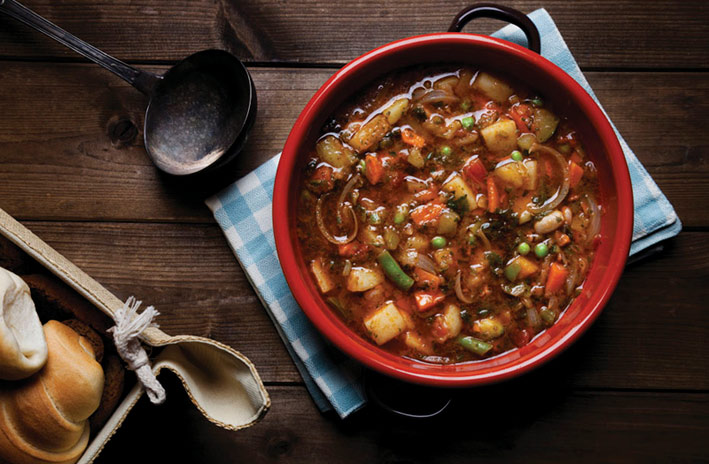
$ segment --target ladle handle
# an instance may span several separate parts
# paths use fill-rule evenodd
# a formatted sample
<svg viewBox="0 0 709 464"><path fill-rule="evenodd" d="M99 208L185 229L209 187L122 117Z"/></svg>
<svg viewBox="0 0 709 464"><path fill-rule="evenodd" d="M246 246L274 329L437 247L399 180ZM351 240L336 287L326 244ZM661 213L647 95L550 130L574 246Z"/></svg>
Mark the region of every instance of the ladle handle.
<svg viewBox="0 0 709 464"><path fill-rule="evenodd" d="M129 83L146 95L150 95L156 83L160 80L160 76L136 69L85 42L42 17L15 0L0 0L0 11L43 33L115 74Z"/></svg>

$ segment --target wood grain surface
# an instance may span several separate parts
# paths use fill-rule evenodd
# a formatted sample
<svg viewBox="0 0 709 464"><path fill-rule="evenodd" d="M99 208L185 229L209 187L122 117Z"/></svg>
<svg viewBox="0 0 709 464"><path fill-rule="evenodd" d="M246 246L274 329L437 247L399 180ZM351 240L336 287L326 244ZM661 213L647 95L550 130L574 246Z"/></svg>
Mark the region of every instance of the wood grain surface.
<svg viewBox="0 0 709 464"><path fill-rule="evenodd" d="M146 98L114 76L20 24L0 15L0 206L121 298L136 295L160 309L160 326L168 333L208 336L235 347L254 361L272 396L273 407L262 423L236 434L213 427L194 408L171 373L162 375L170 393L167 404L156 408L142 399L96 462L250 462L339 463L578 462L649 463L709 462L709 179L709 9L704 1L548 1L505 1L524 12L547 8L612 120L674 206L685 226L684 232L665 243L663 251L627 267L611 301L589 331L566 352L539 369L516 380L484 388L451 391L452 407L438 419L420 422L395 418L372 404L343 421L316 408L274 328L202 200L214 189L184 187L161 176L146 156L141 137ZM298 114L320 85L345 62L377 46L403 37L444 30L465 2L411 1L221 0L165 1L25 0L30 8L115 56L159 73L186 55L207 48L226 48L247 61L260 98L257 120L245 151L220 181L237 179L279 152ZM488 33L501 26L499 22L484 20L471 23L465 31Z"/></svg>

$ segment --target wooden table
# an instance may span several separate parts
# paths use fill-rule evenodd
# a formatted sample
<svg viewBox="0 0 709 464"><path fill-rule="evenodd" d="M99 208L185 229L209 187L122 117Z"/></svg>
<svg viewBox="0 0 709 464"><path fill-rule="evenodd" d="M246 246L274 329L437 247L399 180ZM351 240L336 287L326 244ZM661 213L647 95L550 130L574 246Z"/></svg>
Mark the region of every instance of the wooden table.
<svg viewBox="0 0 709 464"><path fill-rule="evenodd" d="M163 376L171 391L166 405L155 407L142 401L100 456L98 462L258 462L524 462L692 462L709 460L709 9L703 0L670 2L549 0L506 2L525 12L547 7L613 121L673 204L684 224L684 232L665 244L665 251L628 267L609 305L592 328L567 352L535 373L499 386L461 392L456 410L433 422L400 421L371 406L344 421L317 411L273 326L202 201L205 191L184 191L164 181L145 155L141 136L146 99L117 78L35 32L7 18L0 16L0 205L121 298L134 294L161 310L160 324L166 332L205 335L235 347L254 360L272 396L273 408L262 423L236 434L213 427L195 410L169 373ZM155 72L202 48L226 48L248 62L258 90L259 110L253 134L232 176L242 176L279 151L297 115L317 88L343 63L379 45L411 35L444 30L465 1L404 0L381 2L226 0L166 1L26 0L29 7L109 53ZM467 30L489 33L501 24L481 20Z"/></svg>

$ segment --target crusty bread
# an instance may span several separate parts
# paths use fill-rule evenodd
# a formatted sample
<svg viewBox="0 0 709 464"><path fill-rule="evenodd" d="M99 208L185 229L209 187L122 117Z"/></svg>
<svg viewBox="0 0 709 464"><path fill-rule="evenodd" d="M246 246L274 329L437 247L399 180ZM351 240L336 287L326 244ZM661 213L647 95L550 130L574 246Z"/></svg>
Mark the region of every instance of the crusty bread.
<svg viewBox="0 0 709 464"><path fill-rule="evenodd" d="M28 377L42 368L47 358L47 347L40 320L38 316L27 285L20 277L9 271L0 268L0 379L9 380L16 380Z"/></svg>
<svg viewBox="0 0 709 464"><path fill-rule="evenodd" d="M125 384L125 370L123 367L122 361L117 354L110 354L105 357L102 363L105 378L103 391L99 407L90 418L91 429L96 431L100 430L115 410L122 397Z"/></svg>
<svg viewBox="0 0 709 464"><path fill-rule="evenodd" d="M88 419L98 407L103 390L104 376L101 366L95 359L91 344L69 327L57 321L48 321L44 328L49 353L46 365L37 374L21 382L5 382L0 390L0 459L12 464L75 463L87 447L89 437Z"/></svg>
<svg viewBox="0 0 709 464"><path fill-rule="evenodd" d="M85 338L91 345L93 350L94 356L97 362L102 363L104 352L104 345L102 337L93 329L83 322L77 319L69 319L61 321L61 322L71 328L81 336Z"/></svg>
<svg viewBox="0 0 709 464"><path fill-rule="evenodd" d="M113 326L113 321L84 298L56 277L42 274L22 275L22 277L30 288L32 296L38 310L42 312L44 316L43 320L55 319L60 320L71 318L76 318L86 323L101 335L106 335L107 329Z"/></svg>

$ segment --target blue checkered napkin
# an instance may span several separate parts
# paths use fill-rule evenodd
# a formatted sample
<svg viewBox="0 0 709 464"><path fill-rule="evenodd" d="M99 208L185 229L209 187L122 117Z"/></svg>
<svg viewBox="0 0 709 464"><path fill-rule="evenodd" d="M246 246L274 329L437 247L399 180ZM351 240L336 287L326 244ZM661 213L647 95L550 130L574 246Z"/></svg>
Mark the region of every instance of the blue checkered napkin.
<svg viewBox="0 0 709 464"><path fill-rule="evenodd" d="M630 250L631 256L645 250L661 241L679 234L682 225L672 206L611 122L626 158L632 183L634 200L634 215L633 238ZM561 68L579 83L600 106L599 102L572 55L551 17L543 8L532 12L529 16L539 30L541 38L541 47L542 55ZM515 26L506 26L492 36L522 45L526 45L526 38L520 29Z"/></svg>
<svg viewBox="0 0 709 464"><path fill-rule="evenodd" d="M336 350L327 345L299 307L291 294L278 260L272 226L272 212L271 208L274 180L280 156L276 156L210 199L206 202L226 236L228 242L272 320L315 402L322 412L334 408L343 419L366 403L359 381L359 367Z"/></svg>
<svg viewBox="0 0 709 464"><path fill-rule="evenodd" d="M359 367L325 343L292 297L278 262L272 228L271 204L274 181L279 155L213 197L208 199L207 203L224 232L231 247L276 327L318 407L322 410L334 408L341 417L345 417L362 406L366 402L358 379ZM618 134L630 170L635 204L633 243L629 254L633 255L679 233L682 225L670 204L620 135ZM529 15L539 29L542 41L542 54L567 72L581 84L595 100L594 95L551 18L542 8ZM519 44L525 44L526 40L520 30L513 26L507 26L494 35Z"/></svg>

